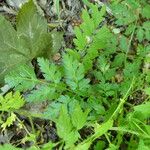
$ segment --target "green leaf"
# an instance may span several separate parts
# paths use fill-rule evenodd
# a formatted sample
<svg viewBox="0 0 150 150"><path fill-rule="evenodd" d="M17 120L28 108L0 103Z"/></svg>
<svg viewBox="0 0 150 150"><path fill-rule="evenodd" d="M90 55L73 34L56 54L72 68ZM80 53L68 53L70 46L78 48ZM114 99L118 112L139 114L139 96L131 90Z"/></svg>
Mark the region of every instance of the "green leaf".
<svg viewBox="0 0 150 150"><path fill-rule="evenodd" d="M12 111L10 115L7 119L6 122L4 122L1 126L3 132L6 128L6 127L10 127L16 119L16 116Z"/></svg>
<svg viewBox="0 0 150 150"><path fill-rule="evenodd" d="M100 125L98 124L97 123L94 129L95 133L93 136L94 138L95 139L101 136L107 132L113 125L113 120L109 119L111 120L109 120L106 122Z"/></svg>
<svg viewBox="0 0 150 150"><path fill-rule="evenodd" d="M50 54L51 46L51 36L47 31L47 24L46 20L37 13L37 9L32 0L30 0L30 1L24 4L20 10L17 16L17 31L15 31L15 30L11 24L2 16L0 16L0 27L1 25L0 32L1 37L0 40L0 46L1 44L0 51L1 55L0 58L0 83L4 82L3 81L4 76L21 64L24 64L31 61L34 58L38 56L45 56L46 54L47 58Z"/></svg>
<svg viewBox="0 0 150 150"><path fill-rule="evenodd" d="M38 60L37 60L41 70L43 74L43 76L44 76L46 81L50 81L56 83L56 84L60 82L61 78L61 73L60 73L58 68L55 64L51 63L51 65L49 61L44 59L45 58L38 58Z"/></svg>
<svg viewBox="0 0 150 150"><path fill-rule="evenodd" d="M134 9L138 9L140 6L140 5L139 1L135 0L125 0L125 1L129 6L130 7Z"/></svg>
<svg viewBox="0 0 150 150"><path fill-rule="evenodd" d="M105 147L105 142L100 140L95 144L97 145L94 145L94 150L103 150Z"/></svg>
<svg viewBox="0 0 150 150"><path fill-rule="evenodd" d="M65 74L66 82L68 84L72 90L80 89L81 91L87 89L89 87L88 82L89 84L89 80L84 78L84 73L85 73L83 64L82 64L76 59L70 55L66 54L64 54L63 57L63 62Z"/></svg>
<svg viewBox="0 0 150 150"><path fill-rule="evenodd" d="M146 102L145 104L141 104L141 105L134 106L134 110L137 112L139 112L145 116L145 118L149 118L150 116L150 111L149 110L150 106L150 102Z"/></svg>
<svg viewBox="0 0 150 150"><path fill-rule="evenodd" d="M123 35L122 37L121 35L120 44L120 49L124 52L126 52L128 49L128 42L127 38Z"/></svg>
<svg viewBox="0 0 150 150"><path fill-rule="evenodd" d="M89 14L87 10L83 10L82 12L82 16L83 22L80 26L81 30L87 35L85 36L91 36L95 28L94 25L94 23Z"/></svg>
<svg viewBox="0 0 150 150"><path fill-rule="evenodd" d="M92 142L93 141L89 141L89 142L78 144L75 148L75 150L89 150L90 146Z"/></svg>
<svg viewBox="0 0 150 150"><path fill-rule="evenodd" d="M143 27L145 30L149 30L150 22L150 21L146 21L143 23Z"/></svg>
<svg viewBox="0 0 150 150"><path fill-rule="evenodd" d="M7 83L11 88L15 87L15 90L23 91L30 90L34 88L36 84L40 83L41 82L37 79L35 74L34 71L33 67L32 67L28 65L24 65L17 68L17 69L9 73L5 78L5 83Z"/></svg>
<svg viewBox="0 0 150 150"><path fill-rule="evenodd" d="M150 5L148 4L143 8L142 12L142 16L145 18L150 19Z"/></svg>
<svg viewBox="0 0 150 150"><path fill-rule="evenodd" d="M150 87L148 87L145 89L145 93L148 95L150 95Z"/></svg>
<svg viewBox="0 0 150 150"><path fill-rule="evenodd" d="M131 34L134 30L135 26L134 24L130 24L127 28L125 32L125 36L126 34L127 36Z"/></svg>
<svg viewBox="0 0 150 150"><path fill-rule="evenodd" d="M104 26L98 30L95 34L95 35L92 40L92 41L86 51L86 54L83 59L83 63L84 65L85 71L87 71L91 69L92 69L93 64L92 63L95 58L99 56L99 50L102 49L106 48L107 47L108 39L111 38L112 35L109 30L106 26Z"/></svg>
<svg viewBox="0 0 150 150"><path fill-rule="evenodd" d="M141 138L137 149L138 150L149 150L150 147L145 145L143 140Z"/></svg>
<svg viewBox="0 0 150 150"><path fill-rule="evenodd" d="M88 98L87 104L87 108L90 110L92 110L94 118L95 117L97 117L98 116L99 118L99 115L102 115L106 113L105 110L104 106L103 105L95 96L92 96ZM88 114L91 115L92 115L92 113ZM97 113L97 116L96 115Z"/></svg>
<svg viewBox="0 0 150 150"><path fill-rule="evenodd" d="M78 132L75 130L73 130L73 126L71 122L71 119L68 113L66 106L62 106L60 113L60 114L57 121L56 122L57 134L58 132L59 137L63 139L67 144L67 145L71 145L76 142L79 136Z"/></svg>
<svg viewBox="0 0 150 150"><path fill-rule="evenodd" d="M87 46L87 44L90 44L92 40L92 36L96 31L96 30L101 22L102 22L104 14L105 14L106 10L105 5L99 12L98 6L94 5L90 3L90 7L92 11L91 12L91 17L87 10L83 10L82 14L82 18L83 22L80 26L75 28L74 31L74 32L76 36L75 40L74 38L74 42L76 46L76 47L78 50L82 50L83 52ZM102 41L100 40L99 40L100 42ZM103 40L102 42L104 42Z"/></svg>
<svg viewBox="0 0 150 150"><path fill-rule="evenodd" d="M17 31L18 37L22 39L22 43L25 48L29 49L30 54L29 57L29 58L33 59L34 57L41 56L46 54L49 56L51 45L52 45L50 41L51 41L51 35L47 33L47 22L45 18L41 16L37 13L37 8L33 1L34 0L29 0L29 2L24 4L19 12L17 16Z"/></svg>
<svg viewBox="0 0 150 150"><path fill-rule="evenodd" d="M40 148L37 148L36 146L32 146L26 150L41 150ZM42 150L45 150L45 149L42 149ZM47 149L46 149L47 150ZM51 150L51 149L50 150Z"/></svg>
<svg viewBox="0 0 150 150"><path fill-rule="evenodd" d="M99 10L97 5L91 4L90 8L92 9L92 14L91 15L94 23L95 29L99 26L100 22L102 22L104 18L102 17L104 16L106 12L106 8L105 5L102 7L100 11Z"/></svg>
<svg viewBox="0 0 150 150"><path fill-rule="evenodd" d="M50 142L47 143L42 146L41 150L52 150L55 145L55 144L50 141Z"/></svg>
<svg viewBox="0 0 150 150"><path fill-rule="evenodd" d="M23 143L27 142L28 141L35 143L36 139L36 134L31 134L30 132L27 136L26 134L25 137L20 141ZM35 149L33 146L32 149Z"/></svg>
<svg viewBox="0 0 150 150"><path fill-rule="evenodd" d="M127 2L125 1L123 1L117 4L115 4L115 3L111 5L112 12L113 14L116 18L117 19L115 23L118 25L127 25L134 22L135 20L136 22L137 16L135 12L134 14L135 9L133 9L130 5L129 9L127 6Z"/></svg>
<svg viewBox="0 0 150 150"><path fill-rule="evenodd" d="M26 100L29 102L40 102L48 100L51 100L57 97L57 94L55 92L55 88L50 86L44 85L41 86L35 90L32 90L30 94L27 95Z"/></svg>
<svg viewBox="0 0 150 150"><path fill-rule="evenodd" d="M142 41L144 38L144 30L140 27L139 27L136 32L137 32L137 39L140 41L138 42L142 42Z"/></svg>
<svg viewBox="0 0 150 150"><path fill-rule="evenodd" d="M83 112L83 110L82 110L80 105L78 104L80 103L76 103L74 106L73 111L71 113L71 118L73 126L77 128L78 131L79 129L80 131L81 127L82 129L85 124L87 119L88 111Z"/></svg>
<svg viewBox="0 0 150 150"><path fill-rule="evenodd" d="M20 41L17 36L16 32L9 22L2 16L0 16L0 36L1 34L0 43L0 54L1 52L0 59L0 83L4 82L3 81L4 76L13 69L16 67L14 66L20 65L22 63L26 62L28 59L27 54L30 52L25 50L27 49L22 49L24 48L20 46Z"/></svg>
<svg viewBox="0 0 150 150"><path fill-rule="evenodd" d="M85 150L83 149L88 150L91 144L92 144L92 140L93 141L101 136L106 133L107 133L107 132L113 125L113 120L109 119L111 120L109 120L106 122L100 125L99 124L95 124L94 131L95 133L81 143L77 145L78 146L74 149L77 150Z"/></svg>
<svg viewBox="0 0 150 150"><path fill-rule="evenodd" d="M0 145L0 149L3 150L22 150L24 149L18 148L17 148L14 146L10 144L3 144L5 145Z"/></svg>
<svg viewBox="0 0 150 150"><path fill-rule="evenodd" d="M123 71L124 74L124 78L132 79L134 76L138 77L139 75L140 64L141 62L137 60L136 60L132 63L127 63L126 66Z"/></svg>
<svg viewBox="0 0 150 150"><path fill-rule="evenodd" d="M146 38L149 42L150 40L150 30L146 30L145 35L145 40Z"/></svg>
<svg viewBox="0 0 150 150"><path fill-rule="evenodd" d="M106 150L118 150L118 146L117 146L113 144L109 144L109 148Z"/></svg>
<svg viewBox="0 0 150 150"><path fill-rule="evenodd" d="M63 105L67 106L68 104L72 99L70 99L70 97L66 95L61 95L58 99L54 101L49 105L44 114L44 116L45 118L56 122L56 118L58 118L60 110L61 110L62 106Z"/></svg>
<svg viewBox="0 0 150 150"><path fill-rule="evenodd" d="M62 106L60 113L60 114L56 123L57 131L58 134L60 138L66 139L68 135L72 130L73 128L70 117L68 113L67 108L64 106Z"/></svg>
<svg viewBox="0 0 150 150"><path fill-rule="evenodd" d="M26 100L29 102L39 102L47 100L51 100L57 98L65 88L65 84L64 83L60 83L61 75L61 74L58 67L56 65L52 64L50 66L50 62L47 60L43 58L38 58L38 63L45 79L47 81L41 80L36 78L36 76L32 67L27 65L21 66L15 70L5 77L5 81L11 88L15 87L15 90L23 91L32 90L28 95L27 93ZM51 83L47 83L50 81L51 81ZM57 91L59 93L56 93L56 89ZM33 89L34 87L34 91Z"/></svg>
<svg viewBox="0 0 150 150"><path fill-rule="evenodd" d="M107 26L104 26L98 30L95 35L93 39L93 42L92 49L93 47L97 49L101 49L106 48L107 43L109 38L111 38L112 34L111 35L109 28L108 30Z"/></svg>
<svg viewBox="0 0 150 150"><path fill-rule="evenodd" d="M85 47L88 42L86 36L80 29L81 28L75 27L74 32L76 36L76 39L73 40L75 44L77 49L80 50L84 50ZM82 42L81 43L81 41L82 41Z"/></svg>
<svg viewBox="0 0 150 150"><path fill-rule="evenodd" d="M121 67L123 64L125 58L125 54L123 53L118 53L115 57L115 58L112 64L113 67Z"/></svg>
<svg viewBox="0 0 150 150"><path fill-rule="evenodd" d="M9 111L16 110L20 108L24 105L25 101L22 97L19 92L17 92L13 94L12 93L11 91L10 93L9 93L4 97L3 98L0 94L0 111Z"/></svg>
<svg viewBox="0 0 150 150"><path fill-rule="evenodd" d="M98 67L101 71L103 73L107 72L110 66L107 59L105 58L107 57L101 56L100 56L98 60L98 66L97 64Z"/></svg>
<svg viewBox="0 0 150 150"><path fill-rule="evenodd" d="M142 24L144 25L142 26L145 32L145 37L144 38L150 41L150 31L149 27L150 25L150 21L146 21Z"/></svg>

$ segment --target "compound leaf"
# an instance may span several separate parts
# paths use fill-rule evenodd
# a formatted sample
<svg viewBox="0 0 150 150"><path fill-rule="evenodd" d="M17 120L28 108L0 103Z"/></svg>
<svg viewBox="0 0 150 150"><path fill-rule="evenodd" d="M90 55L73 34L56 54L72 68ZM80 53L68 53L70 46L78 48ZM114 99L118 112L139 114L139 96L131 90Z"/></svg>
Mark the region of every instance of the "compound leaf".
<svg viewBox="0 0 150 150"><path fill-rule="evenodd" d="M51 63L49 61L44 59L45 58L38 58L38 63L42 72L44 77L45 77L45 80L50 81L55 83L59 83L61 78L61 73L59 71L58 67L53 63L49 64Z"/></svg>
<svg viewBox="0 0 150 150"><path fill-rule="evenodd" d="M11 114L7 119L6 122L4 122L1 126L3 131L4 130L6 129L6 127L10 127L16 119L16 116L12 111Z"/></svg>
<svg viewBox="0 0 150 150"><path fill-rule="evenodd" d="M20 94L21 93L17 92L13 94L12 93L11 91L10 93L9 93L4 97L0 95L0 111L9 111L16 110L20 108L24 105L25 101L24 100Z"/></svg>
<svg viewBox="0 0 150 150"><path fill-rule="evenodd" d="M40 82L41 81L37 80L36 76L32 67L28 65L24 65L19 67L13 71L11 71L7 76L6 74L5 81L11 88L15 87L15 89L21 91L25 91L30 89L34 89L33 88L36 84Z"/></svg>
<svg viewBox="0 0 150 150"><path fill-rule="evenodd" d="M32 91L26 98L27 101L30 102L41 102L46 100L50 100L57 96L57 94L55 92L55 88L45 85L40 86L38 89Z"/></svg>
<svg viewBox="0 0 150 150"><path fill-rule="evenodd" d="M77 130L80 130L85 124L87 119L88 111L83 112L83 111L80 106L79 103L75 103L77 104L75 105L73 110L71 114L71 117L73 126L77 128Z"/></svg>

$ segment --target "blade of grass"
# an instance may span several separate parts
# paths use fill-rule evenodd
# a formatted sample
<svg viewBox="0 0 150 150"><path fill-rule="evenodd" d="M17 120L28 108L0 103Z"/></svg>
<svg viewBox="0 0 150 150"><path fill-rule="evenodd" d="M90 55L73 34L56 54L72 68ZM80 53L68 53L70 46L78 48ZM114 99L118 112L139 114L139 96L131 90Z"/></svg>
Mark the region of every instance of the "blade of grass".
<svg viewBox="0 0 150 150"><path fill-rule="evenodd" d="M58 17L59 22L60 20L60 1L58 0L54 0L54 7Z"/></svg>

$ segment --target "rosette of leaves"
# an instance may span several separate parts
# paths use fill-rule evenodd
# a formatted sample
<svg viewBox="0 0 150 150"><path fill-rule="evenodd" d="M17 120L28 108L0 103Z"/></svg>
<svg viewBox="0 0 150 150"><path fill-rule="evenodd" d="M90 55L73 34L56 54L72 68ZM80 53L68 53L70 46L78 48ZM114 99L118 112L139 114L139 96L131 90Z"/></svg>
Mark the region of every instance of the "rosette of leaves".
<svg viewBox="0 0 150 150"><path fill-rule="evenodd" d="M29 62L34 58L38 56L49 56L51 48L51 34L47 33L47 22L45 18L44 18L39 14L38 13L37 8L33 1L31 0L30 1L24 4L20 10L17 16L16 31L9 21L8 21L3 17L5 16L0 16L0 37L1 35L0 42L0 54L1 52L0 59L0 83L3 83L3 79L5 75L15 68L21 64L24 64Z"/></svg>

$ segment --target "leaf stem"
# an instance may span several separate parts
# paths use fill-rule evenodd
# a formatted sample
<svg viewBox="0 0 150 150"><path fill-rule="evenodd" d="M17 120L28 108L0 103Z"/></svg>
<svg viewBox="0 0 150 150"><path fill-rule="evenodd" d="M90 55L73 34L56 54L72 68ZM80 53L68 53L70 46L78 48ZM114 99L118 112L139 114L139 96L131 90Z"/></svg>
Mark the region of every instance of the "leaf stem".
<svg viewBox="0 0 150 150"><path fill-rule="evenodd" d="M129 42L127 50L125 56L124 64L126 67L127 56L130 49L133 38L137 25L137 21L139 20L136 20L133 31L132 32Z"/></svg>
<svg viewBox="0 0 150 150"><path fill-rule="evenodd" d="M124 96L124 97L120 99L120 102L117 108L114 112L111 117L111 119L115 119L114 118L121 109L126 101L127 98L129 93L131 90L133 86L135 77L134 76L130 86L128 90Z"/></svg>

